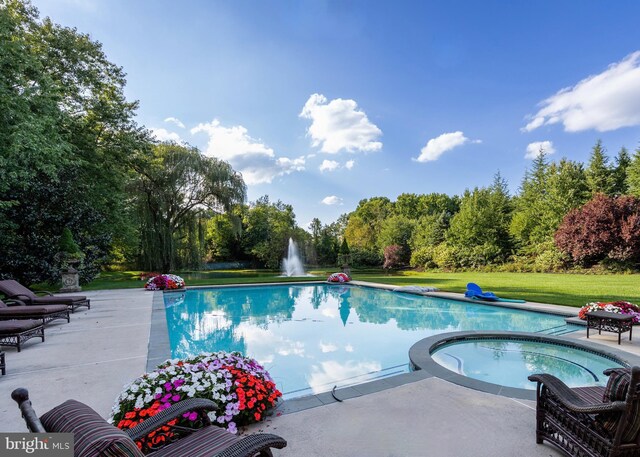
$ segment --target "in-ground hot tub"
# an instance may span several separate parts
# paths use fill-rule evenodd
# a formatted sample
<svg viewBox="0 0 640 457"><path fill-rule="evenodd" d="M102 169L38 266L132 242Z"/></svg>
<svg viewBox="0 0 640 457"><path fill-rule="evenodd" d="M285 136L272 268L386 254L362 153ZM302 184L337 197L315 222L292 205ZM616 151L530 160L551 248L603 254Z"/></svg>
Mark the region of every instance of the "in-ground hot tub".
<svg viewBox="0 0 640 457"><path fill-rule="evenodd" d="M571 387L605 385L608 378L602 374L606 368L627 367L640 361L637 357L591 343L583 343L570 339L532 333L508 332L456 332L427 338L415 344L410 351L410 359L414 368L423 369L436 376L464 386L497 394L519 398L531 399L535 397L535 384L526 378L533 373L549 373L559 378Z"/></svg>

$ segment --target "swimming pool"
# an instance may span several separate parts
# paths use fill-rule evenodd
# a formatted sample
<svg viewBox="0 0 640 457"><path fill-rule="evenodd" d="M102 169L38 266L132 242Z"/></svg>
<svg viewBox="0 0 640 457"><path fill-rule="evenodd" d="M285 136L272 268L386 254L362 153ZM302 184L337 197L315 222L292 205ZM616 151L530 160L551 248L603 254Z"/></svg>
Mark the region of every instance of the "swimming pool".
<svg viewBox="0 0 640 457"><path fill-rule="evenodd" d="M562 316L395 292L367 287L324 284L298 284L290 285L248 286L201 289L190 289L184 292L164 294L167 321L172 357L188 357L202 352L219 350L238 351L256 359L267 368L286 398L329 391L336 385L342 387L409 371L408 350L417 340L440 333L465 330L500 330L554 333L568 331Z"/></svg>

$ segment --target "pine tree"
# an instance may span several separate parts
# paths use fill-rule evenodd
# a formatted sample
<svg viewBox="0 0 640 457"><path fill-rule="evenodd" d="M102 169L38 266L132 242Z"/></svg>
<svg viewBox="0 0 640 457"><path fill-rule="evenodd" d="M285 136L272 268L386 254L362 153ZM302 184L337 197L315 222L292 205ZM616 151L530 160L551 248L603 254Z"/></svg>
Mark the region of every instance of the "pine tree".
<svg viewBox="0 0 640 457"><path fill-rule="evenodd" d="M640 148L638 148L635 153L633 158L626 171L627 171L626 182L629 194L640 198Z"/></svg>
<svg viewBox="0 0 640 457"><path fill-rule="evenodd" d="M592 194L602 193L608 195L613 195L615 185L613 171L609 163L609 159L604 148L603 149L601 140L598 140L593 148L588 167L586 171L587 183Z"/></svg>
<svg viewBox="0 0 640 457"><path fill-rule="evenodd" d="M613 190L615 195L624 195L628 193L627 174L627 170L631 162L631 159L626 148L622 147L620 150L616 159L616 165L613 171L614 182L614 186Z"/></svg>

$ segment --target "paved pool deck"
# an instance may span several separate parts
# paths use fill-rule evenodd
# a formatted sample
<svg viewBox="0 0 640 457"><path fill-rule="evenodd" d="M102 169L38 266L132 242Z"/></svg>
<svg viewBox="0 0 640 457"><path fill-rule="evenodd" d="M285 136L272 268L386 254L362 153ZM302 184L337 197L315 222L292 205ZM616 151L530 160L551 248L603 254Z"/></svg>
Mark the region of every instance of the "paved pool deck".
<svg viewBox="0 0 640 457"><path fill-rule="evenodd" d="M328 394L284 402L277 413L266 421L248 428L248 432L267 431L279 434L289 441L289 446L274 456L421 456L554 456L561 455L548 445L536 445L534 437L535 415L534 402L495 395L456 385L425 373L415 372L337 391L337 395L344 402L337 402ZM124 385L146 371L147 362L162 356L148 344L153 333L156 340L163 324L153 317L152 309L159 307L157 294L139 289L122 290L85 292L93 304L90 310L80 309L73 313L69 324L59 321L46 326L46 341L29 340L19 354L12 348L5 348L8 373L0 378L0 432L26 431L15 403L10 399L11 390L20 386L29 389L34 408L41 414L71 397L90 405L104 417L108 417L114 401ZM617 334L592 335L589 340L640 356L640 341L623 338L621 346L617 346ZM578 310L551 305L524 304L535 309L574 315ZM586 341L586 331L578 331L564 336Z"/></svg>

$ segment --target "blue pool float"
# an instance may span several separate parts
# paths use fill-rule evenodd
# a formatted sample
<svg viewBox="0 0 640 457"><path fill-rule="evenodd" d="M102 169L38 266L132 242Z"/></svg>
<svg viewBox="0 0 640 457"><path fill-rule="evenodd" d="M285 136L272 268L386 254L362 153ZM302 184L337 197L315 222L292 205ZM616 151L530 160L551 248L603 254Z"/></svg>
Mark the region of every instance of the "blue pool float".
<svg viewBox="0 0 640 457"><path fill-rule="evenodd" d="M491 301L509 302L518 303L525 303L525 300L509 299L504 299L497 296L492 292L483 292L481 288L477 284L473 283L467 283L467 290L465 293L465 297L482 300Z"/></svg>

